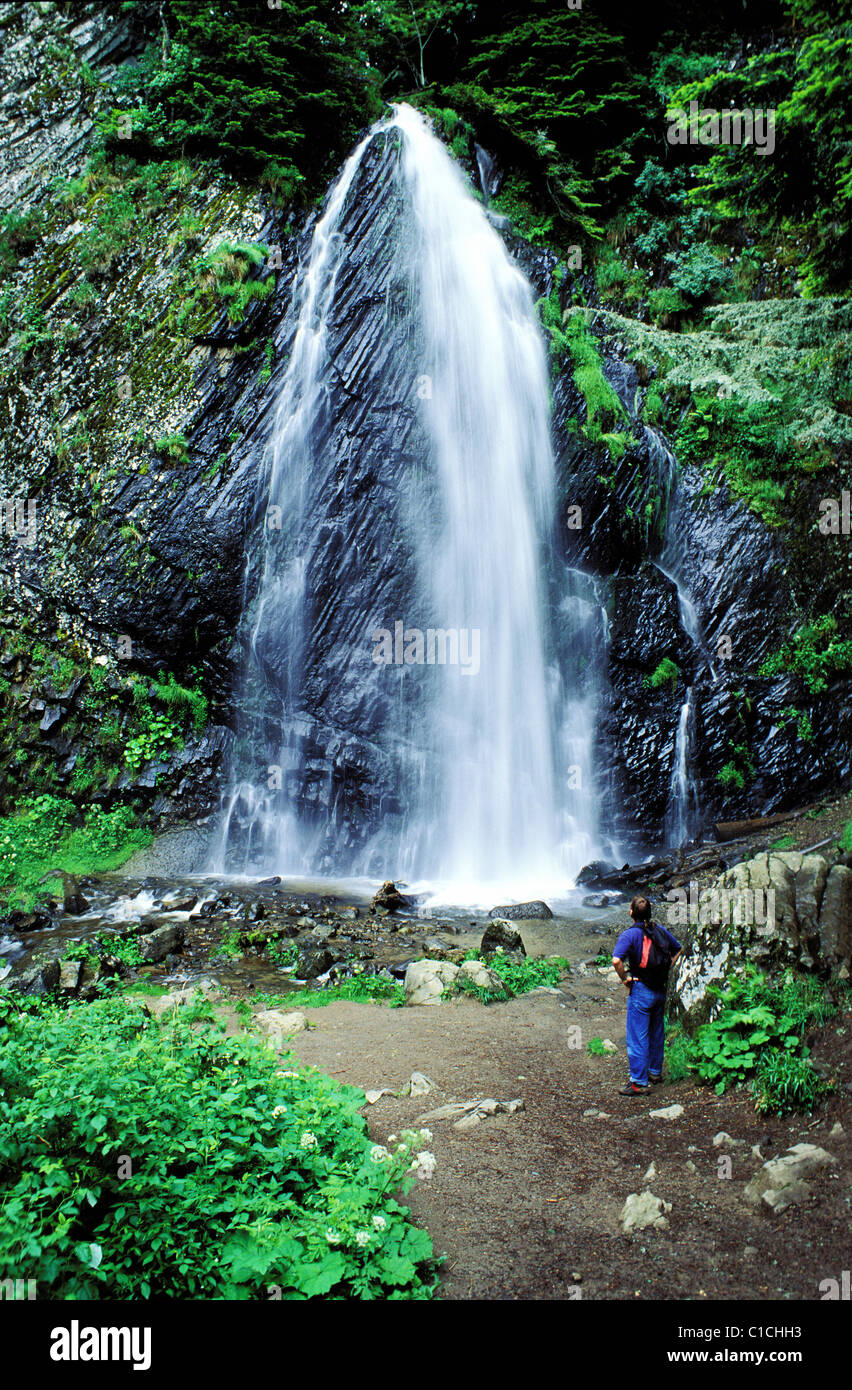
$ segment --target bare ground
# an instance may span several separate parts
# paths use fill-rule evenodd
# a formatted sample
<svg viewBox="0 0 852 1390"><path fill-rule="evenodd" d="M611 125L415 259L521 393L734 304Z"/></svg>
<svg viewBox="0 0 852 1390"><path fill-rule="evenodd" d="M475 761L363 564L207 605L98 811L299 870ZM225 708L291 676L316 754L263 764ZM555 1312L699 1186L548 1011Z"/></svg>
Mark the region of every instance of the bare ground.
<svg viewBox="0 0 852 1390"><path fill-rule="evenodd" d="M445 1005L403 1009L339 1002L309 1013L313 1027L294 1038L293 1049L302 1060L349 1084L399 1091L415 1069L430 1077L436 1089L423 1099L385 1096L364 1111L377 1143L415 1124L421 1115L451 1100L524 1098L524 1112L488 1117L471 1131L458 1131L451 1120L430 1122L437 1167L431 1182L417 1184L407 1200L415 1219L431 1232L436 1251L446 1255L441 1282L442 1298L454 1300L564 1300L578 1284L584 1299L820 1299L819 1282L849 1267L851 1134L827 1137L837 1120L849 1131L850 1013L832 1021L814 1052L837 1065L840 1091L816 1117L758 1118L745 1091L721 1096L687 1082L656 1087L648 1097L626 1098L617 1093L624 1080L624 991L596 973L568 977L559 994L534 994L486 1007L467 996ZM763 1158L775 1157L799 1140L823 1144L839 1161L837 1170L817 1173L808 1202L776 1215L747 1206L742 1191L762 1160L750 1151L760 1141ZM647 1188L672 1205L669 1229L624 1236L617 1221L626 1196ZM722 1129L745 1143L731 1150L732 1177L721 1178L713 1137ZM594 1036L609 1037L620 1046L618 1056L596 1057L585 1046ZM679 1120L654 1119L649 1111L677 1103L685 1108ZM571 1024L582 1029L582 1048L569 1046ZM646 1183L643 1176L653 1161L657 1175Z"/></svg>

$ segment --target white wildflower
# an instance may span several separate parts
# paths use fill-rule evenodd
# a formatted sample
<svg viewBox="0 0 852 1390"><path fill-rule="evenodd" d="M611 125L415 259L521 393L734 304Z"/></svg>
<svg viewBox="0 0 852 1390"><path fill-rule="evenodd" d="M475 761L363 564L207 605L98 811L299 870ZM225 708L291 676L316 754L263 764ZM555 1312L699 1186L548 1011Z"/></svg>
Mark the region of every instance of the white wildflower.
<svg viewBox="0 0 852 1390"><path fill-rule="evenodd" d="M436 1161L434 1156L431 1152L425 1151L421 1151L411 1163L409 1171L414 1171L419 1180L430 1180L436 1166Z"/></svg>
<svg viewBox="0 0 852 1390"><path fill-rule="evenodd" d="M300 1142L302 1147L306 1149L314 1148L317 1144L316 1136L311 1131L307 1131L302 1134Z"/></svg>
<svg viewBox="0 0 852 1390"><path fill-rule="evenodd" d="M386 1219L380 1215L374 1215L372 1218L372 1222L373 1226L376 1231L382 1231L386 1229L387 1225Z"/></svg>
<svg viewBox="0 0 852 1390"><path fill-rule="evenodd" d="M328 1228L326 1232L326 1240L331 1245L335 1245L340 1243L341 1237L337 1231L332 1228Z"/></svg>
<svg viewBox="0 0 852 1390"><path fill-rule="evenodd" d="M371 1236L369 1232L365 1230L357 1231L355 1237L357 1245L363 1249L371 1241Z"/></svg>
<svg viewBox="0 0 852 1390"><path fill-rule="evenodd" d="M370 1151L370 1158L375 1163L381 1163L387 1160L390 1156L388 1149L382 1145L373 1145Z"/></svg>
<svg viewBox="0 0 852 1390"><path fill-rule="evenodd" d="M274 1118L282 1114L287 1113L287 1107L283 1105L279 1105L274 1108L272 1113Z"/></svg>
<svg viewBox="0 0 852 1390"><path fill-rule="evenodd" d="M419 1135L422 1142L431 1142L433 1137L432 1132L428 1128L424 1128L419 1131Z"/></svg>

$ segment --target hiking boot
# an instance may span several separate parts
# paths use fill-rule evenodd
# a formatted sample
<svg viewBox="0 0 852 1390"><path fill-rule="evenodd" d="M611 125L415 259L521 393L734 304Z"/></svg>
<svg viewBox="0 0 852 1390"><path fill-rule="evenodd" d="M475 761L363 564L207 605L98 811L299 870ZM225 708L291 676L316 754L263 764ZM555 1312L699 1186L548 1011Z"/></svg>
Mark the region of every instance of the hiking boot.
<svg viewBox="0 0 852 1390"><path fill-rule="evenodd" d="M663 1079L661 1074L657 1075L651 1074L649 1072L649 1083L652 1085L657 1085L662 1084Z"/></svg>
<svg viewBox="0 0 852 1390"><path fill-rule="evenodd" d="M640 1086L629 1080L625 1086L620 1089L618 1094L628 1096L641 1095L646 1094L649 1089L649 1086Z"/></svg>

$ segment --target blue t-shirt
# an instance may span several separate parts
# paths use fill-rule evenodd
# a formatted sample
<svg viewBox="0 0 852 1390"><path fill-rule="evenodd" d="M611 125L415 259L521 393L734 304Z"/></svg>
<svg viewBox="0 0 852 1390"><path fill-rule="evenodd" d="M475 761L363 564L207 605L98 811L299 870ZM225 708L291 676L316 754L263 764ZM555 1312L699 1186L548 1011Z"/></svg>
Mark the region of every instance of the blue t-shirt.
<svg viewBox="0 0 852 1390"><path fill-rule="evenodd" d="M636 924L625 929L619 937L613 950L613 957L628 962L631 975L637 975L641 959L644 936L642 928ZM668 930L658 923L656 925L664 940L670 947L672 954L676 954L681 949L681 945Z"/></svg>

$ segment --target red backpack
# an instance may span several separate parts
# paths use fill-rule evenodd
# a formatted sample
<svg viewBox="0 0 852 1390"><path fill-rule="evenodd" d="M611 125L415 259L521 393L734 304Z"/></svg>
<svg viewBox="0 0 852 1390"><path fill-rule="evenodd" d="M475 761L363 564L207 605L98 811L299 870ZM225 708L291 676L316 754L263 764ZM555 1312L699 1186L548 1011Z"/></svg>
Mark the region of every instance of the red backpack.
<svg viewBox="0 0 852 1390"><path fill-rule="evenodd" d="M642 928L643 936L641 957L635 976L652 991L661 992L665 989L672 959L674 953L662 933L662 928L656 923L643 921L636 924Z"/></svg>

